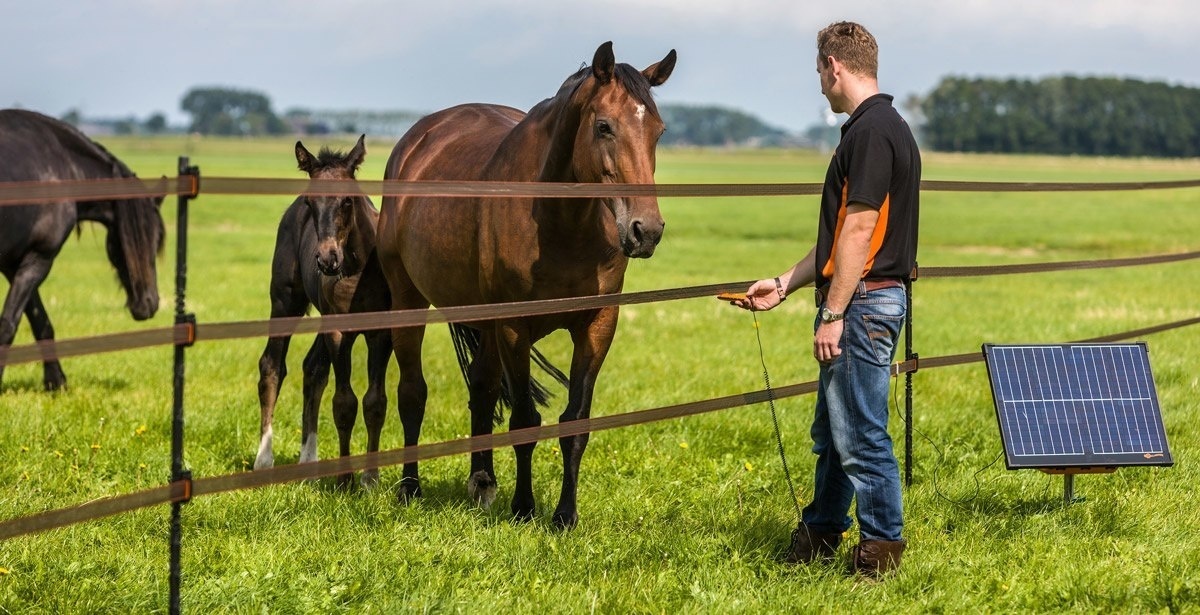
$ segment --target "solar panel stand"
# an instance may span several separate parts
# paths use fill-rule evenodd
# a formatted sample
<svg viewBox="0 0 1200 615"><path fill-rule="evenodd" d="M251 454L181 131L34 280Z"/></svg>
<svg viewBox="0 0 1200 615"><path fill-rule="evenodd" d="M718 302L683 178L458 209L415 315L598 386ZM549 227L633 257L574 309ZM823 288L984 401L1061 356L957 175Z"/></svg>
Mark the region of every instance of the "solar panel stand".
<svg viewBox="0 0 1200 615"><path fill-rule="evenodd" d="M1074 494L1074 478L1076 474L1086 474L1111 473L1115 471L1117 467L1104 467L1098 468L1085 467L1081 468L1062 468L1058 469L1050 468L1044 468L1040 470L1047 474L1062 474L1064 479L1064 505L1068 505L1074 502L1083 500L1085 498L1076 498Z"/></svg>

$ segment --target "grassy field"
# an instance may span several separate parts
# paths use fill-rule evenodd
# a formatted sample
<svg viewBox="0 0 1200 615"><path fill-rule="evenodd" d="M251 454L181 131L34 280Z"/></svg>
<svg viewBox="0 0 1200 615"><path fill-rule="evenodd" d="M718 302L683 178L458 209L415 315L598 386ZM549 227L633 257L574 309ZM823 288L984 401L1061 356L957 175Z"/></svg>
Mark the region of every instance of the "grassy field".
<svg viewBox="0 0 1200 615"><path fill-rule="evenodd" d="M920 371L915 377L913 485L905 490L907 552L901 573L882 584L857 582L838 565L797 568L778 563L795 520L765 404L596 434L583 461L579 527L564 534L549 526L562 468L555 441L537 446L533 478L540 516L531 524L512 524L507 513L513 478L512 450L497 451L500 496L493 510L478 510L465 497L466 458L446 458L423 463L424 499L404 507L392 495L400 470L384 468L382 489L342 493L325 480L198 498L183 509L183 608L193 612L274 613L463 612L1192 612L1200 610L1200 560L1187 537L1200 532L1196 441L1200 438L1200 329L1192 327L1147 336L1175 467L1126 469L1076 479L1077 503L1062 505L1062 477L1006 469L983 364ZM8 366L0 396L0 519L17 517L162 485L169 469L172 349L159 348L65 360L69 391L43 394L40 365ZM955 266L1129 257L1200 250L1200 190L995 194L927 192L922 199L921 266ZM1083 339L1197 316L1196 264L1192 263L1050 274L920 280L914 288L914 348L923 358L978 351L981 343L1056 342ZM0 612L155 612L167 609L167 508L162 506L0 543ZM596 390L594 415L608 415L762 389L762 368L751 315L707 298L623 308L619 333ZM777 274L801 256L815 238L816 197L663 199L668 231L654 259L632 263L625 290L634 291L751 279ZM277 221L290 197L200 196L191 209L188 305L201 323L261 319L268 315L267 281ZM186 461L197 477L245 471L252 463L258 439L257 362L264 340L198 344L188 352ZM175 203L167 201L168 246L159 264L164 309L149 323L136 323L123 312L124 297L106 260L102 229L88 227L65 247L42 291L61 339L171 324ZM1200 178L1200 162L926 154L925 179L1028 181L1142 181ZM187 155L205 176L298 177L290 140L245 141L178 137L104 142L143 177L175 174L177 155ZM818 182L828 156L803 151L660 151L659 183ZM813 306L801 296L760 317L764 359L775 386L813 380L818 370L809 353ZM422 441L433 442L467 435L466 395L444 327L432 327L425 348L430 395ZM776 404L799 498L808 501L814 457L808 451L812 396ZM311 338L297 338L276 419L276 463L295 463L299 449L300 359ZM379 179L391 144L370 141L361 178ZM336 434L326 409L320 427L322 459L336 455ZM569 346L561 333L538 346L563 365ZM401 446L400 422L393 410L384 431L384 449ZM350 148L353 138L312 139L305 145ZM891 430L898 445L905 425L897 408ZM16 343L32 341L24 324ZM354 451L366 446L360 426Z"/></svg>

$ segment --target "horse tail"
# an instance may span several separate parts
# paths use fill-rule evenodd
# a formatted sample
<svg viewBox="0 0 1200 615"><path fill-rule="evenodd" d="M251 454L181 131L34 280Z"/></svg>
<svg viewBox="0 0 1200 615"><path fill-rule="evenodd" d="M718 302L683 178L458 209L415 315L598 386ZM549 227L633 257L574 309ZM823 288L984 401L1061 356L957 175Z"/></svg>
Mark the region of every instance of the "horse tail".
<svg viewBox="0 0 1200 615"><path fill-rule="evenodd" d="M480 347L482 334L479 330L457 323L450 323L449 326L460 368L465 381L470 387L469 367ZM532 360L557 382L565 387L569 386L569 378L535 348L531 348ZM530 395L537 406L547 407L554 394L535 378L530 377ZM495 423L500 423L503 418L503 408L512 408L514 399L507 380L502 377L500 401L493 416Z"/></svg>

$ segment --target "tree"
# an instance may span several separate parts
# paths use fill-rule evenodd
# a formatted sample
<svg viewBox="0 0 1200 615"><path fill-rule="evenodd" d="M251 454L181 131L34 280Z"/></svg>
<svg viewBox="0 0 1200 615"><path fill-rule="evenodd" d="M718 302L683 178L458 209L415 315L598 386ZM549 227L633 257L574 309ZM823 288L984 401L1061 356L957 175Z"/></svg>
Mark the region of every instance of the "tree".
<svg viewBox="0 0 1200 615"><path fill-rule="evenodd" d="M160 112L156 112L147 118L143 126L148 133L157 134L165 132L167 127L167 123L165 115Z"/></svg>
<svg viewBox="0 0 1200 615"><path fill-rule="evenodd" d="M216 87L190 89L181 102L181 109L192 116L191 131L203 134L228 135L242 135L283 134L287 132L286 125L272 110L269 98L264 94L253 91Z"/></svg>

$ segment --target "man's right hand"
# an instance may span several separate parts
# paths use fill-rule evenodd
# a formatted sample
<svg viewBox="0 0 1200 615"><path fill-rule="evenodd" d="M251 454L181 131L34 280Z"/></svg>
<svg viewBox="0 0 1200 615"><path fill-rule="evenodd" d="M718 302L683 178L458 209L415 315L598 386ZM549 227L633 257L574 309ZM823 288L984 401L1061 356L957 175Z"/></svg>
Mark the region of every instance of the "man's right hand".
<svg viewBox="0 0 1200 615"><path fill-rule="evenodd" d="M746 292L746 298L730 302L731 304L744 309L755 311L767 311L780 304L782 299L777 288L774 278L756 281Z"/></svg>

